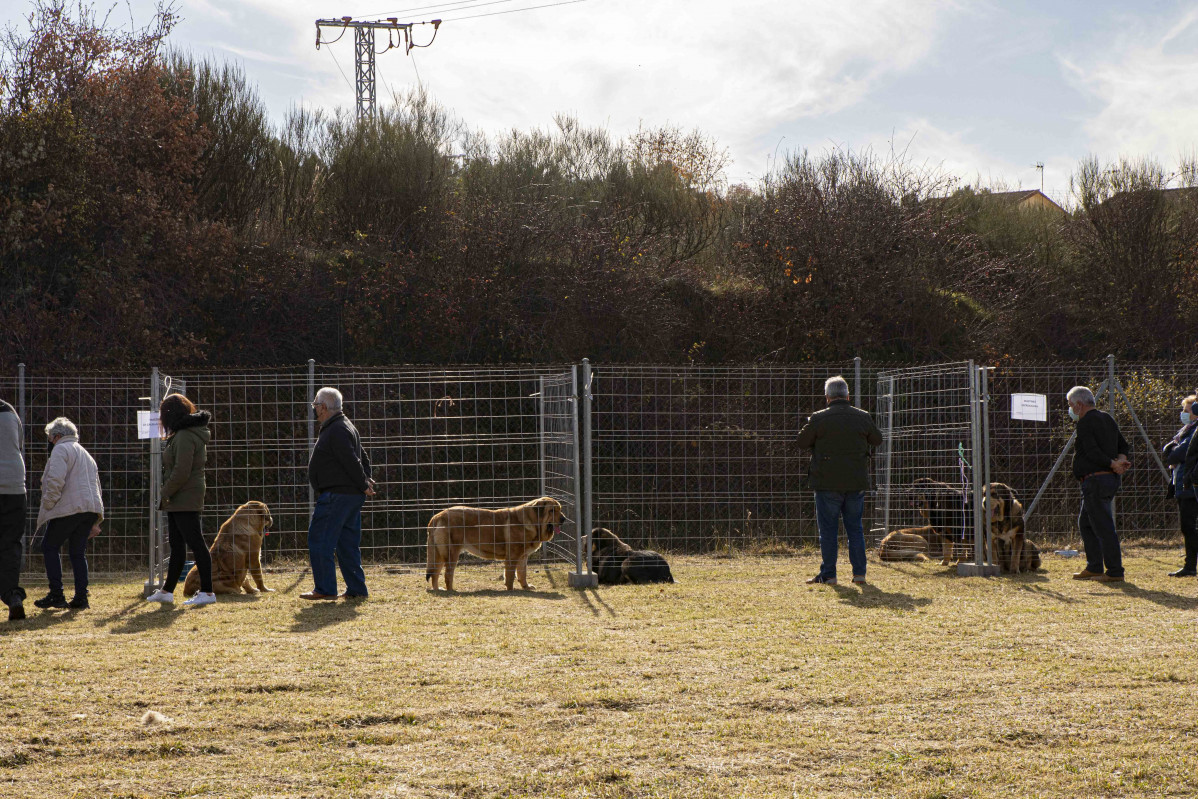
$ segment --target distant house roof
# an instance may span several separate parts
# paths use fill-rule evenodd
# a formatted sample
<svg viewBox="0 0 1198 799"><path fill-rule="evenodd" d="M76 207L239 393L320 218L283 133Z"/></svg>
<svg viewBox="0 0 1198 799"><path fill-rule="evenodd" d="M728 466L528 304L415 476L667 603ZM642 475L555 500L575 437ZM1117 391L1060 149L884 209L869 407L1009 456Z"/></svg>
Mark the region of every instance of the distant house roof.
<svg viewBox="0 0 1198 799"><path fill-rule="evenodd" d="M979 200L1002 203L1013 206L1023 210L1055 210L1065 215L1065 210L1038 189L1005 192L982 192L975 195Z"/></svg>

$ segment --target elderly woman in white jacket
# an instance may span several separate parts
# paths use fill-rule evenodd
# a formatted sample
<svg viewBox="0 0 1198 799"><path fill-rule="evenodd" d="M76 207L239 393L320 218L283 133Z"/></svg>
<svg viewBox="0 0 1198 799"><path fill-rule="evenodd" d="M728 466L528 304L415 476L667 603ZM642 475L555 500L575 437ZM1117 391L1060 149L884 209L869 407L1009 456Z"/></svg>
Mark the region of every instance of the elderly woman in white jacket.
<svg viewBox="0 0 1198 799"><path fill-rule="evenodd" d="M48 596L33 603L39 608L88 608L88 569L85 552L88 540L99 534L104 510L96 462L80 444L77 427L66 417L58 417L48 424L45 429L51 451L41 481L41 504L37 521L38 527L46 525L42 546L50 589ZM69 542L68 550L74 576L75 596L69 603L64 598L60 551L64 542Z"/></svg>

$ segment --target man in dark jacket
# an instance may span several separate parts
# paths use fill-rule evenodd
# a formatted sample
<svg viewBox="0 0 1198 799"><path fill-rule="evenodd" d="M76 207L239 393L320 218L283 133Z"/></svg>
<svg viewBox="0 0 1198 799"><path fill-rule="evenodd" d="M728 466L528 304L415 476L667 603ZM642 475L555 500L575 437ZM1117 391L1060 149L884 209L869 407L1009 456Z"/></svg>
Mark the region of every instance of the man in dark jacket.
<svg viewBox="0 0 1198 799"><path fill-rule="evenodd" d="M361 510L366 497L375 495L369 458L361 445L358 431L342 411L342 394L334 388L325 387L318 391L312 405L321 428L309 462L309 481L317 496L308 534L308 543L315 588L300 597L310 600L332 600L338 598L335 563L339 565L346 584L345 598L364 598L368 595L361 558Z"/></svg>
<svg viewBox="0 0 1198 799"><path fill-rule="evenodd" d="M22 422L13 406L0 399L0 603L8 606L10 622L26 618L23 603L26 595L19 583L22 554L22 541L26 520L26 477L22 446L23 436Z"/></svg>
<svg viewBox="0 0 1198 799"><path fill-rule="evenodd" d="M868 413L850 405L848 386L843 377L837 376L825 381L825 396L828 407L814 414L798 434L798 447L813 450L808 486L814 489L822 558L821 570L807 583L835 585L840 520L843 516L853 574L853 583L864 584L866 575L865 543L862 522L865 492L868 487L871 448L881 444L883 437Z"/></svg>
<svg viewBox="0 0 1198 799"><path fill-rule="evenodd" d="M1073 475L1080 481L1082 500L1078 523L1087 559L1086 568L1073 575L1074 579L1116 583L1125 581L1120 544L1116 531L1112 504L1121 484L1121 475L1131 466L1128 460L1129 446L1112 417L1095 407L1095 396L1087 386L1075 386L1066 395L1070 417L1076 421L1076 436Z"/></svg>

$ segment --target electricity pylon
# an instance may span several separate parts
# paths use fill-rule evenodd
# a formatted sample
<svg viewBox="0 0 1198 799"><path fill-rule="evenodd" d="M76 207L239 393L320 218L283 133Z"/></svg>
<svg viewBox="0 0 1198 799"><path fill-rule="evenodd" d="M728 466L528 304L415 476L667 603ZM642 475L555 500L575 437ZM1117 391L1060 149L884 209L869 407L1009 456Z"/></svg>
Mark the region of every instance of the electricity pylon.
<svg viewBox="0 0 1198 799"><path fill-rule="evenodd" d="M346 16L339 19L318 19L316 23L317 33L316 46L318 51L322 43L321 28L339 28L343 31L338 38L326 43L331 44L339 40L349 28L354 29L356 110L358 118L373 116L376 102L375 56L390 49L403 46L407 55L413 48L430 46L442 21L437 18L428 22L401 23L394 17L376 21L354 21L352 17ZM426 45L415 44L411 30L417 25L432 25L434 29L433 37ZM388 44L383 50L375 51L376 31L381 29L388 31Z"/></svg>

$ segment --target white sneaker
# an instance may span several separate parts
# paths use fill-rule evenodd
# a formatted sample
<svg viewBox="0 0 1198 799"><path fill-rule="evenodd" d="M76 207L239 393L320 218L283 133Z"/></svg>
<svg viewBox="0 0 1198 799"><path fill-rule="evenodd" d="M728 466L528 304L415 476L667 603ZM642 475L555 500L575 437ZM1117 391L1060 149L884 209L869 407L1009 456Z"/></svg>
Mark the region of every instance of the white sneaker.
<svg viewBox="0 0 1198 799"><path fill-rule="evenodd" d="M164 591L158 588L155 592L146 598L146 602L156 602L164 604L173 604L174 600L173 593Z"/></svg>
<svg viewBox="0 0 1198 799"><path fill-rule="evenodd" d="M199 592L190 599L184 601L183 605L187 607L195 607L215 603L216 599L215 594L210 592Z"/></svg>

